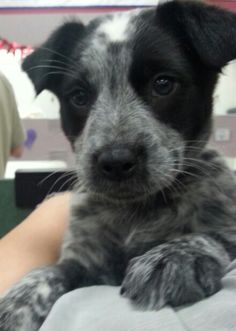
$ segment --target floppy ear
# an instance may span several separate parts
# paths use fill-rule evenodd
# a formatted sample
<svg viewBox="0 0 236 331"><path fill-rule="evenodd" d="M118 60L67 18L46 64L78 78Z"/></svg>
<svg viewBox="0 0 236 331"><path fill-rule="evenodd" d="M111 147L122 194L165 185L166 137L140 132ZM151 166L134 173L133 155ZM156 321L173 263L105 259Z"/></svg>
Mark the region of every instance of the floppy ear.
<svg viewBox="0 0 236 331"><path fill-rule="evenodd" d="M163 26L169 28L170 32L174 33L186 47L187 51L192 50L201 60L206 65L212 67L217 70L219 70L230 61L236 58L236 14L219 8L214 6L207 5L196 1L174 1L160 5L157 9L157 13L158 19Z"/></svg>
<svg viewBox="0 0 236 331"><path fill-rule="evenodd" d="M65 23L65 24L56 30L42 46L38 48L24 60L22 67L32 81L38 95L43 89L48 89L56 93L58 86L63 75L71 63L70 56L74 47L75 47L84 34L85 28L82 23L75 22Z"/></svg>

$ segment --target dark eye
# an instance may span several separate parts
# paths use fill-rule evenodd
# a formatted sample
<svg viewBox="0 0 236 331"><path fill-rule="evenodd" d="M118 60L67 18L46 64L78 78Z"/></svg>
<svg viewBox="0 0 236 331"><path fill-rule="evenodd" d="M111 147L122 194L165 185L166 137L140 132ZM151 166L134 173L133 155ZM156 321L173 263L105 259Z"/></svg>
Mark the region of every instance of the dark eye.
<svg viewBox="0 0 236 331"><path fill-rule="evenodd" d="M174 78L166 76L160 76L155 78L152 84L152 92L153 96L166 96L170 94L174 90L175 86L176 83Z"/></svg>
<svg viewBox="0 0 236 331"><path fill-rule="evenodd" d="M72 105L73 106L78 108L80 107L84 107L88 105L89 101L89 93L84 89L76 89L76 90L72 92L69 96L69 100Z"/></svg>

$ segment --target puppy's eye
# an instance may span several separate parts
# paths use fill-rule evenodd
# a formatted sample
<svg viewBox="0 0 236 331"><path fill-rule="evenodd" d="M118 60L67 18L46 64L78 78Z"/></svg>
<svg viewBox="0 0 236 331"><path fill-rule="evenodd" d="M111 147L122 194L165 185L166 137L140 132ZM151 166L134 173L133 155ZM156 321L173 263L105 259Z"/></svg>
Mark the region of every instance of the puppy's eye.
<svg viewBox="0 0 236 331"><path fill-rule="evenodd" d="M70 94L69 99L69 100L72 105L73 106L78 108L87 106L89 103L89 93L84 89L76 89Z"/></svg>
<svg viewBox="0 0 236 331"><path fill-rule="evenodd" d="M152 95L155 96L166 96L170 94L174 91L176 83L174 78L166 76L159 76L154 79L152 85Z"/></svg>

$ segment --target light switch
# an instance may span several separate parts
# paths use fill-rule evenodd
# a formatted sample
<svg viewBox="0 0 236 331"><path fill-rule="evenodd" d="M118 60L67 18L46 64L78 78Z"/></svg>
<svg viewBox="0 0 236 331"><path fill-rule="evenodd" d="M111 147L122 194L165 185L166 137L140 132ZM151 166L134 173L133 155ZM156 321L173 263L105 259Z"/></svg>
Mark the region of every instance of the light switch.
<svg viewBox="0 0 236 331"><path fill-rule="evenodd" d="M214 137L215 141L218 142L226 142L230 140L230 129L226 128L218 128L215 130Z"/></svg>

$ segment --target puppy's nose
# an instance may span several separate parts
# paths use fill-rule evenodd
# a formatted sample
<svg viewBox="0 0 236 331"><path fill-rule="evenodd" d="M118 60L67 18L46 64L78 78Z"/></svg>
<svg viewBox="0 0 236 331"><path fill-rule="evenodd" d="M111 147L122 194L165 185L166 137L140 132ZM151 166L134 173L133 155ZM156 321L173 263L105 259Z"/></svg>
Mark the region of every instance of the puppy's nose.
<svg viewBox="0 0 236 331"><path fill-rule="evenodd" d="M128 148L117 148L104 151L99 155L97 159L97 163L100 173L107 178L111 180L116 180L118 181L126 179L130 177L134 174L136 167L137 159L134 153Z"/></svg>

